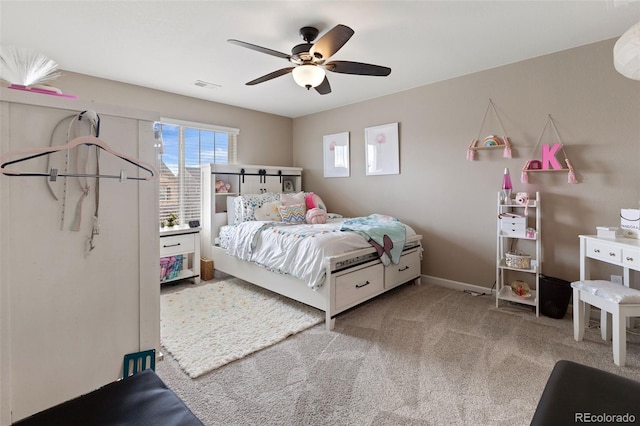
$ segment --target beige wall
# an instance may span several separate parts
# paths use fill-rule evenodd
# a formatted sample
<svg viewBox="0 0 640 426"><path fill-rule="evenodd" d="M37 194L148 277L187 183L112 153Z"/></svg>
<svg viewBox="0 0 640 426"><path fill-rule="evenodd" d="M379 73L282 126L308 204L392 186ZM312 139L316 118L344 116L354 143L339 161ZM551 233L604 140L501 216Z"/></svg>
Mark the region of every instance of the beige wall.
<svg viewBox="0 0 640 426"><path fill-rule="evenodd" d="M376 212L392 214L404 220L424 236L425 255L422 274L452 281L490 287L494 283L495 229L495 200L504 167L510 167L515 190L542 191L544 206L544 270L546 274L571 280L578 277L578 233L594 233L596 225L618 225L620 207L636 207L640 195L640 84L616 73L612 65L613 40L602 42L545 56L296 119L292 119L68 72L56 81L57 86L86 100L156 111L162 116L240 128L239 162L254 164L297 166L304 168L304 189L319 193L332 210L347 215L361 215ZM529 185L519 183L520 171L526 160L540 157L533 149L550 113L555 118L568 155L577 171L579 185L568 185L565 173L532 173ZM398 121L400 130L400 175L364 176L364 128ZM474 162L466 161L466 148L471 138L477 136L490 97L493 101L514 147L514 159L504 159L499 151L479 151ZM351 145L351 176L347 178L323 178L322 135L350 131ZM500 130L491 121L480 136ZM554 143L548 132L542 143Z"/></svg>
<svg viewBox="0 0 640 426"><path fill-rule="evenodd" d="M640 83L617 74L612 65L613 40L590 45L537 58L296 119L293 123L294 165L304 168L304 188L319 193L331 211L349 215L363 215L375 212L396 215L424 236L423 274L445 280L491 287L495 279L496 199L505 166L510 169L515 191L541 192L543 203L543 273L573 281L579 277L579 234L593 234L597 225L619 225L620 208L637 206L640 199ZM553 117L580 183L576 185L567 184L567 173L531 173L529 185L520 183L520 170L528 159L540 158L540 151L532 152L550 113ZM385 176L365 176L364 128L392 122L399 122L401 174ZM514 147L512 160L503 158L501 151L479 151L474 162L466 161L466 149L472 137L477 137L490 97L494 103ZM323 178L322 135L350 131L351 176L347 178ZM499 131L497 124L490 123L480 137ZM555 143L550 133L546 133L542 143ZM596 267L596 273L610 274L609 269Z"/></svg>
<svg viewBox="0 0 640 426"><path fill-rule="evenodd" d="M68 93L76 95L79 99L158 112L162 117L240 128L239 141L238 161L247 164L292 166L292 119L284 117L178 95L170 93L69 72L64 72L62 76L56 80L56 86Z"/></svg>

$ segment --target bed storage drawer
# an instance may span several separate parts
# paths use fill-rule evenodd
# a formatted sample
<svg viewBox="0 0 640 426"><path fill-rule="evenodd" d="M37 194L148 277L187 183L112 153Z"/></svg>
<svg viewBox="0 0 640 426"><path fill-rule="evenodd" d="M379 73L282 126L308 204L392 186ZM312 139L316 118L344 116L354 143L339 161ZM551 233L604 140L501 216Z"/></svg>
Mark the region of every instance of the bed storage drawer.
<svg viewBox="0 0 640 426"><path fill-rule="evenodd" d="M409 281L416 278L420 275L420 259L419 250L415 249L406 252L402 255L398 264L391 264L384 268L384 285L387 290Z"/></svg>
<svg viewBox="0 0 640 426"><path fill-rule="evenodd" d="M363 267L363 268L340 275L335 278L335 295L336 309L340 310L352 306L384 291L384 286L383 282L384 278L384 267L381 263L377 263L370 266Z"/></svg>

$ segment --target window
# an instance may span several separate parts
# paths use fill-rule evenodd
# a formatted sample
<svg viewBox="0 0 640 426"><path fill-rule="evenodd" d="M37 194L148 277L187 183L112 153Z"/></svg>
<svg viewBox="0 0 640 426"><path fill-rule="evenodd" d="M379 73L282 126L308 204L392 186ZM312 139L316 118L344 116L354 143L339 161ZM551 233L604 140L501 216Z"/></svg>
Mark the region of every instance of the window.
<svg viewBox="0 0 640 426"><path fill-rule="evenodd" d="M166 221L170 214L175 214L178 218L178 224L186 224L190 221L201 220L201 185L200 166L209 163L219 163L223 164L236 163L236 150L238 129L168 119L164 119L159 124L162 141L162 147L159 159L159 221Z"/></svg>

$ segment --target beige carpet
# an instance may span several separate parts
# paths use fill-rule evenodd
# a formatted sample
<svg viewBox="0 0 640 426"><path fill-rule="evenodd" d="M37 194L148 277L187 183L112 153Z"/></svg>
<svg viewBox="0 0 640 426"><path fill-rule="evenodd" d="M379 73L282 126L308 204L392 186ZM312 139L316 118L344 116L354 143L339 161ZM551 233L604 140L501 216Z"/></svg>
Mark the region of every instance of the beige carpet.
<svg viewBox="0 0 640 426"><path fill-rule="evenodd" d="M161 345L172 355L191 378L196 378L221 366L272 345L290 336L321 322L324 318L323 312L307 306L301 303L285 298L236 278L226 280L206 283L196 286L183 286L163 291L161 295Z"/></svg>
<svg viewBox="0 0 640 426"><path fill-rule="evenodd" d="M400 287L337 318L335 331L329 332L320 324L259 352L220 368L195 380L185 375L170 356L156 366L159 374L206 425L529 425L548 376L557 360L567 359L640 380L640 339L638 335L629 335L627 366L622 368L613 365L611 345L600 340L598 328L588 329L583 342L574 342L570 312L563 320L535 316L529 310L512 307L496 311L494 298L486 296L477 297L430 284L412 285Z"/></svg>

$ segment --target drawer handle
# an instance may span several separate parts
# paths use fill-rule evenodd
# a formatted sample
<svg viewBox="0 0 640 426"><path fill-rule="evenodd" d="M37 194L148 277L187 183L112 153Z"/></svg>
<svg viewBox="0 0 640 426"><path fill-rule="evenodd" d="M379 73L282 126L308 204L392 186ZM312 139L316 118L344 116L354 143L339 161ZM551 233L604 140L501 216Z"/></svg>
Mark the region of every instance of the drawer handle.
<svg viewBox="0 0 640 426"><path fill-rule="evenodd" d="M626 257L626 260L628 261L632 261L635 259L631 257Z"/></svg>
<svg viewBox="0 0 640 426"><path fill-rule="evenodd" d="M600 249L594 249L595 254L596 253L600 253Z"/></svg>
<svg viewBox="0 0 640 426"><path fill-rule="evenodd" d="M178 243L174 244L168 245L163 245L163 248L166 248L180 246L181 244L182 243Z"/></svg>
<svg viewBox="0 0 640 426"><path fill-rule="evenodd" d="M609 256L614 257L615 257L615 253L614 252L610 252L609 255Z"/></svg>
<svg viewBox="0 0 640 426"><path fill-rule="evenodd" d="M401 272L409 269L409 266L408 265L402 268L399 268L398 271Z"/></svg>
<svg viewBox="0 0 640 426"><path fill-rule="evenodd" d="M368 281L364 282L366 283L360 284L356 284L355 287L357 288L361 288L366 286L370 284L370 282Z"/></svg>

